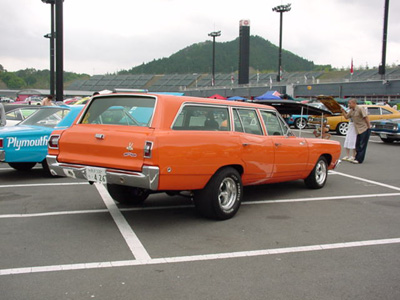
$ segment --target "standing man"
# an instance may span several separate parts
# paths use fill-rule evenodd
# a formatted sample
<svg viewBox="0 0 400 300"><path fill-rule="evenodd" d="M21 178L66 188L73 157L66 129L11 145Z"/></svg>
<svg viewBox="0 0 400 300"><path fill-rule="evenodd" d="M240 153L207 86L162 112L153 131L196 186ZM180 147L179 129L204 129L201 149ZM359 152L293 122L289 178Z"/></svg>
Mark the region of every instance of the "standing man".
<svg viewBox="0 0 400 300"><path fill-rule="evenodd" d="M348 106L350 109L348 113L342 108L341 110L344 116L348 119L352 118L357 135L356 142L356 154L355 159L350 162L357 164L362 163L364 160L369 139L371 130L370 121L366 110L361 107L357 105L357 101L354 97L348 101Z"/></svg>
<svg viewBox="0 0 400 300"><path fill-rule="evenodd" d="M6 118L5 111L4 107L2 103L0 103L0 127L5 126L6 124Z"/></svg>

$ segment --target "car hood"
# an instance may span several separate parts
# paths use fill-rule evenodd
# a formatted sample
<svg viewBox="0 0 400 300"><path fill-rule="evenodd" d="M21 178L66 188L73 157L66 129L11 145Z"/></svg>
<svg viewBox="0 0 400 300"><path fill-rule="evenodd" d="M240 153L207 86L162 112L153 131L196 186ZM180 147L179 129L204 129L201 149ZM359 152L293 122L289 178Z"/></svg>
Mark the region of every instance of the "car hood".
<svg viewBox="0 0 400 300"><path fill-rule="evenodd" d="M341 113L341 107L339 103L331 96L318 96L317 99L327 107L332 113L336 114Z"/></svg>
<svg viewBox="0 0 400 300"><path fill-rule="evenodd" d="M298 115L314 115L325 114L329 115L333 114L329 111L308 105L306 104L291 100L252 100L248 102L250 102L267 105L272 106L281 114Z"/></svg>

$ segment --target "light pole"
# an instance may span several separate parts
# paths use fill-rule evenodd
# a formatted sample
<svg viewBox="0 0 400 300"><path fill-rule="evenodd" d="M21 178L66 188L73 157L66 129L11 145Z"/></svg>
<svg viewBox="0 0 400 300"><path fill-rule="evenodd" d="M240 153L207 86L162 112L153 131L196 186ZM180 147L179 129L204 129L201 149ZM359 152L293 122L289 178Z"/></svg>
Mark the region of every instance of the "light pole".
<svg viewBox="0 0 400 300"><path fill-rule="evenodd" d="M213 49L212 66L212 86L216 85L215 84L215 38L221 35L221 31L215 31L210 33L207 35L213 37Z"/></svg>
<svg viewBox="0 0 400 300"><path fill-rule="evenodd" d="M280 5L273 8L271 9L274 11L280 13L280 30L279 49L278 68L277 82L280 82L281 70L282 50L282 27L283 13L291 10L291 4L286 4L288 5Z"/></svg>
<svg viewBox="0 0 400 300"><path fill-rule="evenodd" d="M49 38L50 40L50 91L50 95L54 97L55 91L54 92L55 86L55 57L54 53L55 35L54 25L55 27L54 18L54 8L55 0L42 0L42 2L47 4L51 4L51 32L48 34L44 35L45 38Z"/></svg>
<svg viewBox="0 0 400 300"><path fill-rule="evenodd" d="M55 72L54 71L54 58L55 60L54 51L54 33L49 33L45 35L44 36L44 37L50 39L50 90L50 95L54 97L55 92L54 83Z"/></svg>
<svg viewBox="0 0 400 300"><path fill-rule="evenodd" d="M383 39L382 48L382 59L381 64L379 67L379 74L382 75L382 79L386 78L385 77L386 57L387 37L388 24L389 4L389 0L385 0L384 19Z"/></svg>

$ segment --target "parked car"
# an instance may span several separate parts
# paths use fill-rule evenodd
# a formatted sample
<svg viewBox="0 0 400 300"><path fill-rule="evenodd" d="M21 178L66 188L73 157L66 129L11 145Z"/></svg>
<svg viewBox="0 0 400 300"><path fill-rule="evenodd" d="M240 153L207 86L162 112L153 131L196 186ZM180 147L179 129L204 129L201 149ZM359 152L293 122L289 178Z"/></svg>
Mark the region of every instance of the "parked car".
<svg viewBox="0 0 400 300"><path fill-rule="evenodd" d="M379 136L381 140L385 143L392 143L395 141L400 141L400 118L396 118L398 119L393 119L374 121L371 122L371 133Z"/></svg>
<svg viewBox="0 0 400 300"><path fill-rule="evenodd" d="M7 123L6 121L6 126L12 126L16 125L21 122L27 118L33 113L42 108L43 107L34 105L36 106L27 105L26 107L21 107L11 110L6 113L6 117Z"/></svg>
<svg viewBox="0 0 400 300"><path fill-rule="evenodd" d="M92 97L86 97L82 98L77 101L71 104L75 105L83 105L87 103L90 99Z"/></svg>
<svg viewBox="0 0 400 300"><path fill-rule="evenodd" d="M243 186L303 179L307 187L319 189L326 184L328 169L334 169L338 163L341 147L340 142L296 137L276 110L272 107L258 104L169 95L114 93L114 94L94 96L71 127L67 129L54 131L49 140L48 166L53 175L64 176L105 184L112 198L122 204L140 204L152 193L166 192L170 195L188 192L194 199L195 206L202 215L216 219L227 219L233 217L238 210L243 197Z"/></svg>
<svg viewBox="0 0 400 300"><path fill-rule="evenodd" d="M306 128L309 116L310 115L292 115L287 118L285 118L289 126L293 126L297 129L302 129Z"/></svg>
<svg viewBox="0 0 400 300"><path fill-rule="evenodd" d="M252 100L248 102L256 103L273 106L282 115L289 126L293 125L297 129L304 129L308 124L308 119L310 115L319 114L330 115L331 113L322 103L308 104L297 101L289 100L283 100L281 99L277 100L273 100L268 99L264 100Z"/></svg>
<svg viewBox="0 0 400 300"><path fill-rule="evenodd" d="M8 97L0 96L0 102L5 103L13 103L14 101L14 100Z"/></svg>
<svg viewBox="0 0 400 300"><path fill-rule="evenodd" d="M348 128L348 120L340 114L340 108L333 109L329 106L335 105L337 108L339 105L338 103L334 104L335 100L328 97L320 100L329 109L337 115L329 116L325 116L329 127L330 131L336 131L340 135L346 135ZM400 112L388 106L370 105L358 105L367 110L370 121L385 119L389 119L400 118ZM319 116L315 116L308 119L308 124L316 124L320 123L321 117Z"/></svg>
<svg viewBox="0 0 400 300"><path fill-rule="evenodd" d="M13 168L20 171L24 171L32 169L36 163L42 163L44 170L50 174L47 167L47 163L45 159L47 154L47 144L49 136L54 129L65 128L71 125L73 121L81 110L83 106L47 106L39 109L19 124L15 126L0 128L0 162L7 163Z"/></svg>

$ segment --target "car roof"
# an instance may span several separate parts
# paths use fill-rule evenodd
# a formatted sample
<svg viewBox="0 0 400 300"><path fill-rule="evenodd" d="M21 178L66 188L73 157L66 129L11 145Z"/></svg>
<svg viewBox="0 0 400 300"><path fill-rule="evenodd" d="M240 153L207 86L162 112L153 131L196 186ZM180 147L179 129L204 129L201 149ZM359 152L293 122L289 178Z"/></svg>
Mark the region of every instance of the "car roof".
<svg viewBox="0 0 400 300"><path fill-rule="evenodd" d="M165 94L149 93L109 93L111 94L94 95L93 99L109 97L122 96L148 97L155 98L162 101L170 101L184 103L192 102L193 103L203 103L201 104L207 103L217 105L231 106L246 107L251 107L265 109L266 107L265 105L249 102L230 101L226 100L221 100L209 98L196 97L188 96L181 96ZM269 107L270 109L274 109L274 107Z"/></svg>

